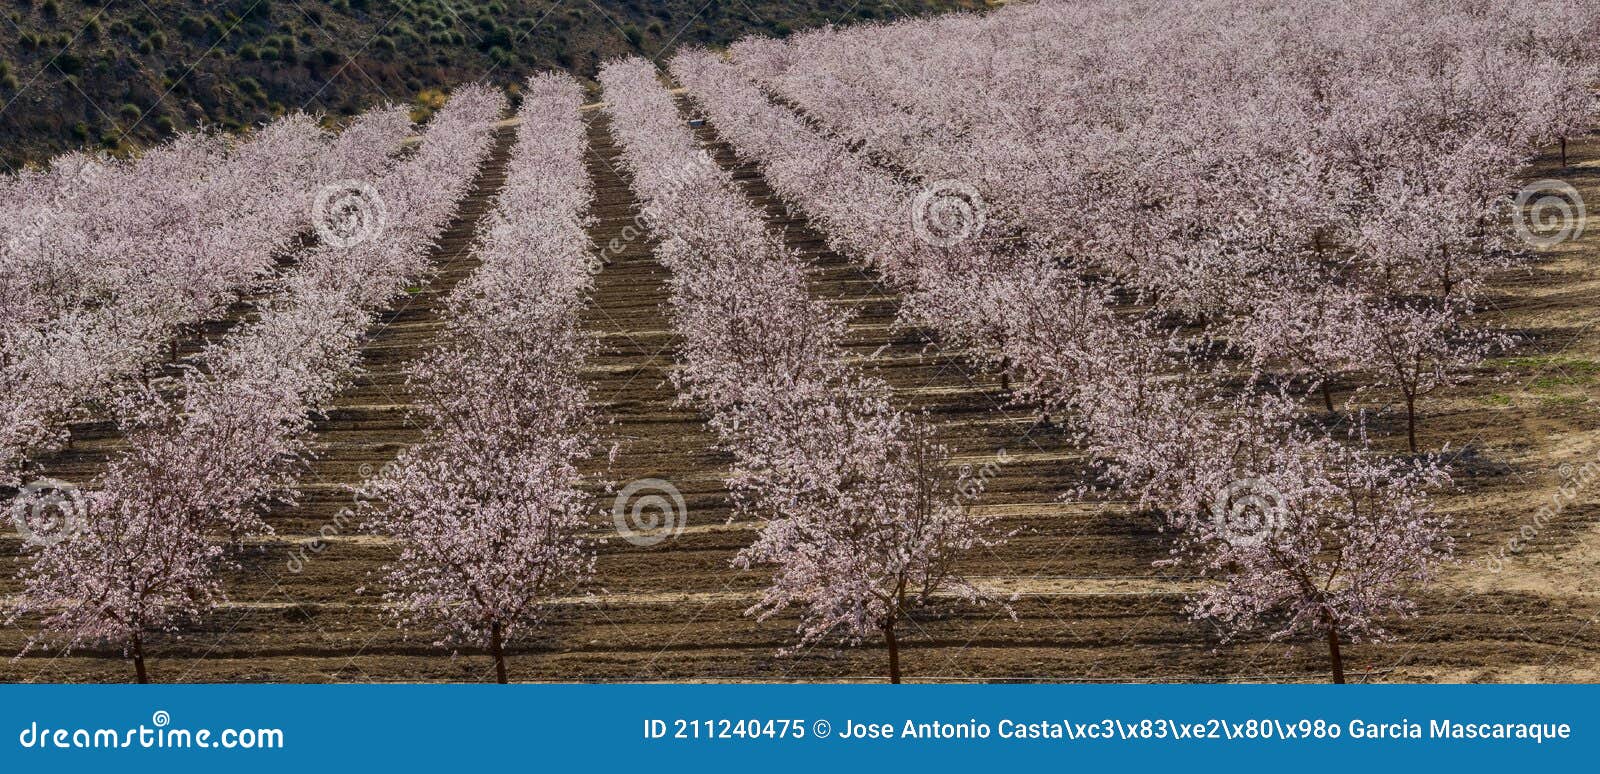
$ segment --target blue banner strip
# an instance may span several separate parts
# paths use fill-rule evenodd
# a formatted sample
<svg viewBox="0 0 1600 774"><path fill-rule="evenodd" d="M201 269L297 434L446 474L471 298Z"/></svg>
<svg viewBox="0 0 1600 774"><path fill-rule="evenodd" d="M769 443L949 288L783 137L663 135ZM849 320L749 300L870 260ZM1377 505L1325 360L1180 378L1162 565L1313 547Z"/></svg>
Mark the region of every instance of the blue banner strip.
<svg viewBox="0 0 1600 774"><path fill-rule="evenodd" d="M42 767L159 766L164 771L284 771L288 766L359 771L457 770L465 764L501 764L517 770L694 770L815 771L819 765L857 772L874 767L993 770L1012 765L1041 765L1056 769L1100 766L1245 771L1287 767L1293 772L1410 768L1476 770L1560 766L1593 771L1600 754L1596 739L1600 686L1028 685L342 685L59 686L0 685L0 771L35 771Z"/></svg>

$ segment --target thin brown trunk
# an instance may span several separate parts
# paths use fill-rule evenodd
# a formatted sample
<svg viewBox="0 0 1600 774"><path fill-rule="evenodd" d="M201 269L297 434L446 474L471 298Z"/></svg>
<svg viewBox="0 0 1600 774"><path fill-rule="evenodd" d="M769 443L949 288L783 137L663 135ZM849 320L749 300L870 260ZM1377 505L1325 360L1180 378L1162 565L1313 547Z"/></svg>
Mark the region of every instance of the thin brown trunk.
<svg viewBox="0 0 1600 774"><path fill-rule="evenodd" d="M889 656L890 684L901 684L901 676L898 644L895 634L895 623L891 620L885 623L883 629Z"/></svg>
<svg viewBox="0 0 1600 774"><path fill-rule="evenodd" d="M491 626L491 636L490 649L495 662L496 676L498 684L508 684L508 679L507 669L503 646L503 636L502 627L499 622L494 622Z"/></svg>
<svg viewBox="0 0 1600 774"><path fill-rule="evenodd" d="M1418 452L1418 444L1416 428L1417 423L1416 418L1416 397L1414 393L1409 392L1405 395L1407 408L1407 420L1408 438L1410 451L1414 454Z"/></svg>
<svg viewBox="0 0 1600 774"><path fill-rule="evenodd" d="M1333 684L1346 684L1338 633L1337 626L1330 621L1327 638L1329 646L1333 678Z"/></svg>
<svg viewBox="0 0 1600 774"><path fill-rule="evenodd" d="M1331 414L1335 412L1332 396L1332 390L1328 381L1324 380L1321 385L1321 392L1324 399L1325 405L1327 412Z"/></svg>
<svg viewBox="0 0 1600 774"><path fill-rule="evenodd" d="M1568 166L1568 143L1567 138L1564 136L1560 138L1560 145L1561 165L1562 169L1566 169Z"/></svg>
<svg viewBox="0 0 1600 774"><path fill-rule="evenodd" d="M139 634L135 634L132 640L131 647L131 651L136 672L136 679L138 684L145 684L149 683L149 677L147 672L142 644L142 638Z"/></svg>

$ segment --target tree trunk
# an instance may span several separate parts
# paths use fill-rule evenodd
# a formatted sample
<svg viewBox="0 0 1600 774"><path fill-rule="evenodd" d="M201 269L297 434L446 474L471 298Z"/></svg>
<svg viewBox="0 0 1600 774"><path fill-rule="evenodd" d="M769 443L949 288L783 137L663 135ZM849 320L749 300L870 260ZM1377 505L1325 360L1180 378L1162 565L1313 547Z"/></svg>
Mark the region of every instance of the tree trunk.
<svg viewBox="0 0 1600 774"><path fill-rule="evenodd" d="M1416 427L1416 397L1414 393L1409 392L1405 394L1407 409L1407 419L1408 439L1410 451L1414 454L1418 452L1418 445Z"/></svg>
<svg viewBox="0 0 1600 774"><path fill-rule="evenodd" d="M1564 171L1568 166L1568 143L1567 139L1564 135L1560 140L1561 167Z"/></svg>
<svg viewBox="0 0 1600 774"><path fill-rule="evenodd" d="M885 622L883 629L889 656L890 684L901 684L901 674L899 658L899 649L895 634L895 623L891 620Z"/></svg>
<svg viewBox="0 0 1600 774"><path fill-rule="evenodd" d="M145 684L149 683L149 679L146 667L142 645L142 638L139 634L135 634L132 640L131 647L131 651L136 672L136 679L138 684Z"/></svg>
<svg viewBox="0 0 1600 774"><path fill-rule="evenodd" d="M1346 682L1339 641L1339 637L1336 624L1330 621L1327 635L1330 652L1333 680L1333 684L1345 684Z"/></svg>
<svg viewBox="0 0 1600 774"><path fill-rule="evenodd" d="M490 649L495 662L496 677L498 684L508 684L508 677L503 645L502 625L498 622L494 622L491 626L491 636Z"/></svg>
<svg viewBox="0 0 1600 774"><path fill-rule="evenodd" d="M1332 390L1328 381L1324 380L1321 385L1321 392L1324 399L1326 409L1329 414L1333 414L1335 410L1332 398Z"/></svg>

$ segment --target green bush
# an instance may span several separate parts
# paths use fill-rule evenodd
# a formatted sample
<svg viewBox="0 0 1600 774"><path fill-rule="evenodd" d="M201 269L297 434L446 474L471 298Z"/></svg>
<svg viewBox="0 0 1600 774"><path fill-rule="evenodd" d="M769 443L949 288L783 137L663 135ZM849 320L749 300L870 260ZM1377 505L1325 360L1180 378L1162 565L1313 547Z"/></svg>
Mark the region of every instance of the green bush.
<svg viewBox="0 0 1600 774"><path fill-rule="evenodd" d="M253 78L246 77L239 80L237 84L238 91L243 94L258 100L264 99L266 95L260 83Z"/></svg>

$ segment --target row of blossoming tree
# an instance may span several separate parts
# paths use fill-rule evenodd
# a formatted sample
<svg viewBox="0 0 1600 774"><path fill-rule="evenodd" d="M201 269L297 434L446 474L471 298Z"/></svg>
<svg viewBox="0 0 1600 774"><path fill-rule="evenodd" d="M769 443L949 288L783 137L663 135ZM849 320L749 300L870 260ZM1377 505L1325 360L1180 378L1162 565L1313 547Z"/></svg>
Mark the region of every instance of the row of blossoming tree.
<svg viewBox="0 0 1600 774"><path fill-rule="evenodd" d="M998 230L1041 252L1063 256L1079 271L1105 276L1247 360L1256 376L1320 393L1330 414L1339 386L1385 393L1403 407L1410 449L1418 451L1418 400L1463 378L1507 337L1471 326L1485 279L1517 262L1525 246L1506 209L1532 154L1590 126L1600 41L1600 10L1581 0L1461 3L1363 1L1335 4L1195 0L1179 3L1039 2L995 13L801 34L788 41L752 39L733 48L739 70L872 157L924 182L959 181L979 194Z"/></svg>
<svg viewBox="0 0 1600 774"><path fill-rule="evenodd" d="M1319 636L1327 640L1335 679L1342 680L1341 638L1383 638L1385 619L1415 609L1410 590L1452 552L1447 519L1433 511L1426 493L1446 483L1447 475L1434 458L1394 459L1370 449L1362 431L1344 439L1307 419L1294 393L1259 383L1240 388L1234 373L1170 324L1161 303L1135 316L1117 311L1131 284L1063 251L1060 243L1041 244L1025 221L1004 212L977 238L944 241L913 233L921 187L841 137L770 101L755 82L715 55L689 52L676 58L672 69L740 152L759 162L772 186L821 224L837 249L871 262L906 292L906 320L934 329L990 361L1018 372L1020 396L1067 415L1111 484L1141 505L1160 511L1176 532L1179 557L1218 579L1191 602L1194 613L1220 622L1230 634L1266 625L1274 638ZM1228 519L1241 488L1247 497L1271 493L1270 523L1247 531Z"/></svg>
<svg viewBox="0 0 1600 774"><path fill-rule="evenodd" d="M928 419L894 406L887 383L849 362L843 345L848 315L807 295L805 261L785 247L724 171L698 145L650 63L636 59L608 64L599 75L614 130L624 148L623 159L658 245L657 258L672 271L669 299L683 367L672 374L680 394L707 414L720 443L735 459L729 477L738 515L761 523L759 535L734 560L739 567L771 566L772 582L747 613L763 620L790 607L800 608L797 649L829 638L855 644L880 637L887 647L890 681L901 680L897 632L909 615L941 593L983 603L989 599L957 573L956 562L964 552L1002 540L968 509L957 488L973 486L950 468L948 450L935 439Z"/></svg>
<svg viewBox="0 0 1600 774"><path fill-rule="evenodd" d="M101 645L119 649L133 660L139 681L147 680L143 643L148 632L173 631L226 603L218 573L236 561L227 543L270 532L261 515L271 503L295 500L306 460L312 413L325 405L359 366L359 346L377 312L429 269L428 255L490 148L491 126L504 111L504 98L495 90L472 85L458 90L429 125L414 153L391 165L385 164L369 184L388 212L387 221L358 240L332 239L302 253L294 267L271 288L254 318L206 348L174 376L121 386L108 401L127 443L76 502L80 525L63 539L36 541L21 575L23 586L7 619L37 616L40 629L28 648ZM339 235L355 228L345 223L329 230Z"/></svg>
<svg viewBox="0 0 1600 774"><path fill-rule="evenodd" d="M1232 636L1264 628L1270 638L1325 641L1335 681L1344 680L1341 642L1381 638L1453 552L1448 520L1431 501L1450 478L1437 456L1418 454L1417 400L1462 378L1511 339L1474 322L1488 280L1527 258L1515 227L1515 185L1535 152L1588 125L1600 12L1575 0L1439 4L1409 0L1300 7L1276 0L1113 3L1089 0L738 43L727 56L697 50L676 56L669 69L718 132L843 253L872 266L902 293L902 322L928 329L1014 381L1016 396L1062 418L1111 493L1156 513L1173 536L1173 559L1213 579L1188 606ZM196 135L132 163L73 158L3 183L0 206L60 227L7 231L39 245L7 249L0 277L10 401L0 455L51 442L53 424L87 401L104 400L129 440L88 494L84 533L35 548L13 616L39 616L38 645L123 647L144 680L143 636L173 628L219 605L229 542L269 531L262 510L297 496L312 415L349 379L373 314L427 267L426 255L487 152L500 97L469 86L435 118L415 155L397 161L360 144L389 145L406 124L396 112L379 113L334 140L292 119L237 147ZM846 357L847 314L808 295L806 268L696 140L653 65L637 58L602 68L607 114L670 281L671 318L682 363L671 378L731 455L735 514L761 527L735 564L772 568L771 582L748 613L761 620L798 607L798 646L882 638L897 682L900 626L938 596L990 601L957 571L962 554L1004 539L967 507L975 483L953 469L929 419L896 405L888 385ZM599 444L580 369L591 344L577 326L592 281L579 86L563 76L532 79L505 188L476 252L483 267L449 297L444 335L411 372L427 437L363 487L368 527L395 541L385 597L401 623L489 651L504 682L507 644L531 635L548 605L593 574L592 499L578 485L578 466ZM273 274L272 260L305 225L304 182L350 170L369 173L391 219L375 239L315 247L274 283L260 314L167 378L137 380L172 335ZM1373 442L1359 398L1387 390L1403 400L1410 456ZM127 360L64 373L65 398L27 398L60 351L82 358L127 345ZM162 204L101 226L89 216L134 185ZM122 259L117 248L150 228L174 251ZM138 266L155 278L146 289L124 287ZM1340 412L1334 388L1357 390Z"/></svg>
<svg viewBox="0 0 1600 774"><path fill-rule="evenodd" d="M787 41L751 40L733 46L730 62L706 52L680 55L671 69L740 154L758 162L772 186L824 228L833 247L874 264L906 293L905 321L931 328L1019 379L1019 397L1066 414L1114 489L1161 513L1177 534L1176 557L1219 579L1191 602L1192 613L1220 622L1229 634L1265 627L1273 638L1325 637L1336 681L1343 679L1340 638L1383 638L1385 619L1414 610L1412 591L1452 552L1447 519L1434 512L1427 493L1448 483L1447 472L1434 457L1393 458L1372 449L1360 414L1345 434L1309 415L1300 396L1321 391L1330 415L1334 383L1394 389L1405 404L1410 449L1417 451L1416 399L1457 379L1510 338L1469 324L1485 281L1527 254L1516 241L1515 182L1538 149L1588 125L1598 14L1578 3L1478 3L1445 12L1429 3L1362 3L1296 8L1277 2L1182 4L1183 24L1170 24L1171 5L1032 3L993 14L811 33ZM1268 499L1264 522L1243 531L1226 517Z"/></svg>
<svg viewBox="0 0 1600 774"><path fill-rule="evenodd" d="M578 464L599 447L588 391L579 373L592 342L578 327L591 285L588 207L593 194L583 159L587 136L578 110L584 94L578 82L564 75L538 75L525 86L517 136L503 186L475 254L482 264L445 299L447 321L441 341L413 366L410 379L427 436L361 488L369 529L394 540L397 554L386 570L386 600L402 627L432 630L442 645L480 647L492 654L498 682L507 682L506 645L533 634L550 599L571 592L593 572L594 554L590 533L594 496L579 488Z"/></svg>
<svg viewBox="0 0 1600 774"><path fill-rule="evenodd" d="M76 419L171 357L174 339L201 321L217 317L230 303L270 282L277 262L298 238L312 231L317 191L344 179L366 179L385 170L411 124L402 108L372 110L336 136L319 128L309 115L294 113L239 139L206 132L191 133L129 161L74 152L57 159L46 169L28 170L0 181L0 360L0 488L22 485L26 456L46 452L67 440L63 423Z"/></svg>

